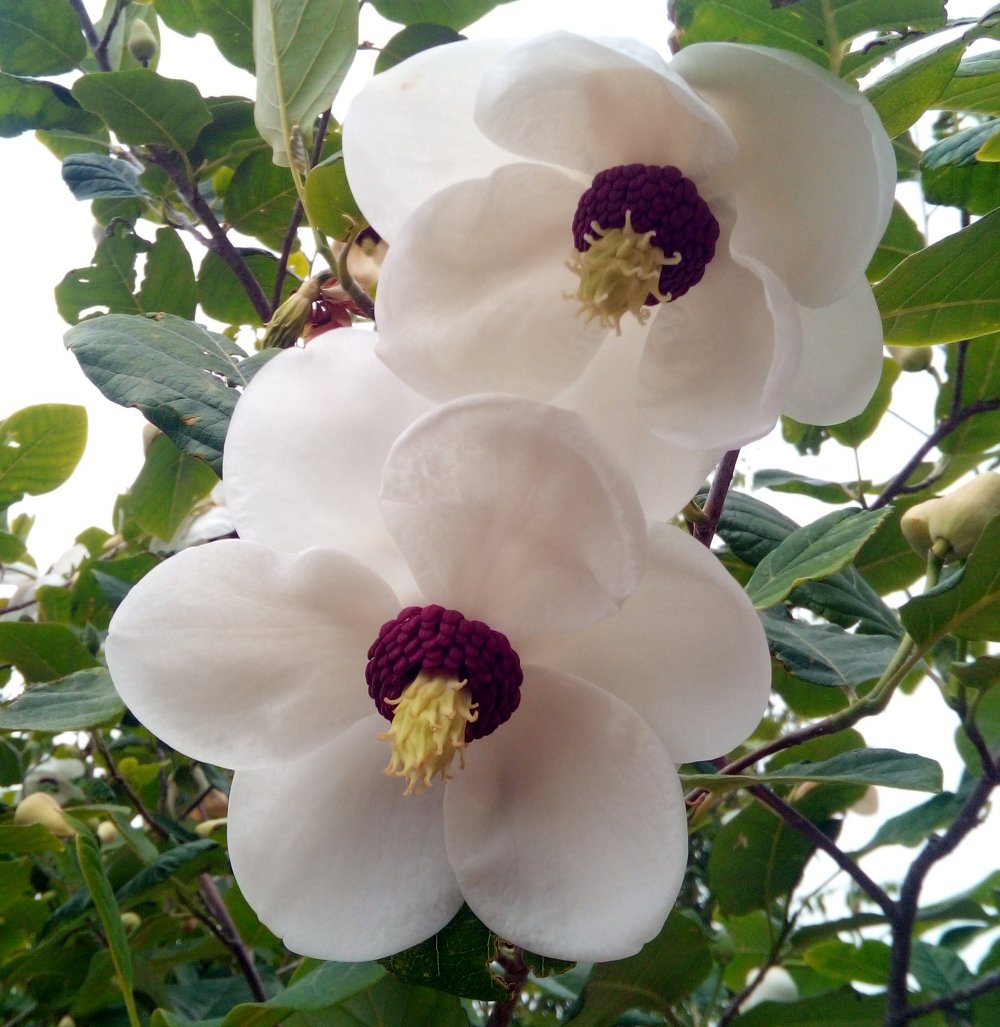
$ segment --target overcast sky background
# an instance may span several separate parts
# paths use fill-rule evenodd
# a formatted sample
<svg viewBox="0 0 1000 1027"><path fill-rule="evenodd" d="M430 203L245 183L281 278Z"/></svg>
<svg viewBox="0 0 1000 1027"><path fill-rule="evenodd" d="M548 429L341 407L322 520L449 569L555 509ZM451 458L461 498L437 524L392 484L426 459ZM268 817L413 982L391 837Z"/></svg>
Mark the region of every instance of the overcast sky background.
<svg viewBox="0 0 1000 1027"><path fill-rule="evenodd" d="M106 402L84 376L61 342L66 326L57 315L51 290L69 269L89 265L95 248L89 204L75 201L61 180L59 162L29 134L0 142L4 158L3 218L6 254L0 292L7 327L0 342L0 418L32 403L57 402L85 404L91 420L86 454L70 482L48 496L33 497L15 508L38 516L29 547L43 568L69 547L76 533L92 524L109 529L113 499L131 483L142 464L141 415ZM532 34L554 28L568 28L585 34L638 36L665 53L669 31L664 0L619 0L615 3L582 3L577 0L517 0L494 11L466 33L474 37ZM940 724L954 719L929 684L914 697L895 698L891 715L862 723L869 744L918 751L941 759L946 769L946 786L954 787L960 769L953 752L941 751ZM206 36L191 40L164 32L158 73L195 81L203 95L240 94L253 97L252 77L225 63ZM976 881L996 865L995 849L987 843L997 824L996 817L990 827L981 829L966 854L940 864L929 881L927 895L940 898ZM921 441L921 433L890 416L879 430L879 445L861 447L861 474L876 480L897 470ZM904 375L893 406L925 432L931 428L933 384L928 376ZM740 468L748 473L764 467L795 467L796 453L776 435L745 450ZM800 469L814 476L849 481L855 474L853 453L838 448L821 461L812 460ZM361 53L333 111L342 118L349 97L370 76L374 53ZM864 843L874 831L878 821L851 816L840 841L846 848ZM399 27L387 25L365 6L362 37L379 46ZM888 851L864 862L876 878L892 878L902 866L899 854ZM883 791L880 819L925 798L917 794ZM783 495L771 500L791 514L807 521L822 511ZM928 225L937 237L958 227L951 212L934 213ZM948 4L952 15L982 15L989 5L979 0ZM95 17L103 4L87 3ZM809 876L818 883L824 873L818 869Z"/></svg>

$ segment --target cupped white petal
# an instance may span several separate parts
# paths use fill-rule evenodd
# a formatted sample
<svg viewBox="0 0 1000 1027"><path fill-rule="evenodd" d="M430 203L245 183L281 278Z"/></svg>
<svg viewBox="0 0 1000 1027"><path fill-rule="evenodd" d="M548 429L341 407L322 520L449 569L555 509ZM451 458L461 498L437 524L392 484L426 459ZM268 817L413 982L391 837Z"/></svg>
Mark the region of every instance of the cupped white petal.
<svg viewBox="0 0 1000 1027"><path fill-rule="evenodd" d="M652 528L647 571L641 584L615 616L572 635L532 638L520 646L521 660L544 664L564 673L580 675L618 696L634 708L664 742L678 763L724 755L751 734L766 709L772 670L766 640L759 618L743 591L709 551L677 527L661 526Z"/></svg>
<svg viewBox="0 0 1000 1027"><path fill-rule="evenodd" d="M868 282L863 277L844 297L827 307L816 309L800 307L803 335L803 351L798 373L783 406L783 413L805 423L821 425L838 423L856 415L865 409L879 382L882 366L883 333L880 313Z"/></svg>
<svg viewBox="0 0 1000 1027"><path fill-rule="evenodd" d="M645 345L646 330L630 319L619 337L609 337L581 377L553 400L556 405L581 413L628 470L647 516L652 519L669 519L687 504L722 456L723 449L703 450L674 444L653 434L640 415L636 394L639 362Z"/></svg>
<svg viewBox="0 0 1000 1027"><path fill-rule="evenodd" d="M422 418L399 438L385 464L381 505L384 516L427 599L481 620L511 637L543 631L568 630L612 614L641 578L646 544L645 519L635 490L624 470L578 415L543 404L504 395L478 395L446 404Z"/></svg>
<svg viewBox="0 0 1000 1027"><path fill-rule="evenodd" d="M489 64L513 44L508 40L468 40L426 50L375 76L351 103L343 128L344 160L354 197L369 221L380 234L393 244L403 222L418 206L437 191L457 181L486 175L513 157L485 138L474 124L473 110L478 83Z"/></svg>
<svg viewBox="0 0 1000 1027"><path fill-rule="evenodd" d="M360 329L340 329L319 336L302 349L286 350L259 371L237 404L226 440L224 470L226 500L241 538L292 553L314 546L348 551L374 568L402 592L406 588L399 553L379 515L377 501L382 465L391 445L400 432L432 405L394 376L374 354L375 334Z"/></svg>
<svg viewBox="0 0 1000 1027"><path fill-rule="evenodd" d="M657 70L619 48L565 32L551 32L510 49L485 69L476 102L475 118L483 133L497 144L526 158L557 164L592 175L605 168L632 163L679 166L688 177L698 178L735 155L734 142L723 120L668 68Z"/></svg>
<svg viewBox="0 0 1000 1027"><path fill-rule="evenodd" d="M669 754L637 714L613 697L583 681L535 667L527 667L520 706L509 722L468 748L465 768L448 784L444 812L448 855L469 906L497 935L531 950L560 959L606 961L630 956L659 932L680 888L687 859L687 831L682 792Z"/></svg>
<svg viewBox="0 0 1000 1027"><path fill-rule="evenodd" d="M725 232L701 282L679 299L661 306L655 313L639 368L639 401L643 418L652 431L676 444L703 449L738 447L763 436L775 425L802 353L798 308L774 274L764 265L730 255Z"/></svg>
<svg viewBox="0 0 1000 1027"><path fill-rule="evenodd" d="M301 755L339 733L372 710L364 678L367 651L382 624L399 613L399 601L383 581L349 555L320 550L285 555L242 540L224 540L183 551L164 562L133 587L113 617L106 646L107 661L118 693L140 721L168 744L196 759L231 768L266 766Z"/></svg>
<svg viewBox="0 0 1000 1027"><path fill-rule="evenodd" d="M891 144L865 97L855 88L800 56L783 50L727 43L703 43L683 48L671 65L722 116L739 143L740 159L721 173L734 195L741 215L733 237L734 250L757 258L775 270L798 303L822 307L843 295L864 271L888 222L896 176Z"/></svg>
<svg viewBox="0 0 1000 1027"><path fill-rule="evenodd" d="M439 401L478 391L502 390L544 399L570 384L583 370L607 332L596 323L586 326L578 315L579 303L570 298L580 282L565 264L573 251L571 220L584 185L556 170L539 165L517 164L500 169L488 178L466 181L438 193L415 213L388 251L375 304L380 333L377 354L412 387Z"/></svg>
<svg viewBox="0 0 1000 1027"><path fill-rule="evenodd" d="M435 935L463 904L445 853L442 813L443 788L435 786L423 794L406 796L400 779L384 776L389 744L378 740L388 723L375 713L355 724L350 730L301 759L275 767L237 772L229 799L228 844L234 873L245 897L260 919L294 951L314 958L355 961L383 958Z"/></svg>

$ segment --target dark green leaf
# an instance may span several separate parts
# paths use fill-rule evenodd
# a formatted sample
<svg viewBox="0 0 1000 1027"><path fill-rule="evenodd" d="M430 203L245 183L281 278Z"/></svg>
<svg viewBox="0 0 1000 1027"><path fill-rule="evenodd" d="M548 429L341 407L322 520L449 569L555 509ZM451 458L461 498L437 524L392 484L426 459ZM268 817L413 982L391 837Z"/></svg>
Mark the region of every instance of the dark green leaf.
<svg viewBox="0 0 1000 1027"><path fill-rule="evenodd" d="M200 132L212 119L196 87L189 82L164 78L149 70L141 69L85 75L73 85L73 94L84 108L100 116L122 142L137 145L160 145L176 151L185 152L193 146Z"/></svg>
<svg viewBox="0 0 1000 1027"><path fill-rule="evenodd" d="M1000 683L1000 656L987 655L980 657L969 663L956 663L952 665L952 675L966 687L981 690L989 689Z"/></svg>
<svg viewBox="0 0 1000 1027"><path fill-rule="evenodd" d="M206 315L227 324L261 326L261 319L230 267L215 252L209 252L202 261L197 278L199 301ZM266 295L271 297L277 278L278 261L272 254L259 250L240 249L240 254ZM281 298L286 299L301 283L293 276L287 276Z"/></svg>
<svg viewBox="0 0 1000 1027"><path fill-rule="evenodd" d="M894 201L893 208L889 223L876 251L867 269L866 274L870 281L876 281L885 277L901 260L925 247L925 240L923 234L906 211L898 201Z"/></svg>
<svg viewBox="0 0 1000 1027"><path fill-rule="evenodd" d="M235 167L239 160L256 150L266 150L266 145L257 132L253 119L253 104L243 96L206 97L206 105L212 117L212 121L202 132L191 154L193 163L223 161Z"/></svg>
<svg viewBox="0 0 1000 1027"><path fill-rule="evenodd" d="M746 587L747 595L758 609L766 609L783 601L794 588L806 582L829 576L847 565L860 547L885 517L887 511L839 510L826 515L812 524L795 530L761 560Z"/></svg>
<svg viewBox="0 0 1000 1027"><path fill-rule="evenodd" d="M900 365L891 357L884 357L880 380L864 411L849 420L833 425L827 426L826 430L833 439L845 446L855 448L875 432L891 403L893 387L901 372Z"/></svg>
<svg viewBox="0 0 1000 1027"><path fill-rule="evenodd" d="M914 940L911 952L910 970L923 990L933 997L944 995L971 983L973 975L957 953L944 947L931 945L919 940Z"/></svg>
<svg viewBox="0 0 1000 1027"><path fill-rule="evenodd" d="M812 478L794 472L778 469L763 469L754 473L753 480L754 490L767 488L777 492L806 495L826 503L839 504L858 501L859 497L856 483L845 484Z"/></svg>
<svg viewBox="0 0 1000 1027"><path fill-rule="evenodd" d="M239 393L231 385L247 384L238 362L245 354L229 340L173 315L151 318L112 314L83 322L65 334L66 345L78 359L85 374L113 402L138 409L185 452L204 460L219 474L225 434Z"/></svg>
<svg viewBox="0 0 1000 1027"><path fill-rule="evenodd" d="M308 134L315 119L332 102L354 58L358 41L358 5L356 0L256 0L253 38L257 83L255 119L259 132L272 148L275 163L284 166L289 164L288 148L293 127L300 126L303 133Z"/></svg>
<svg viewBox="0 0 1000 1027"><path fill-rule="evenodd" d="M875 286L875 293L882 315L886 341L891 343L923 345L940 342L951 342L985 335L1000 329L1000 214L998 210L904 260L882 281Z"/></svg>
<svg viewBox="0 0 1000 1027"><path fill-rule="evenodd" d="M198 0L199 28L209 34L224 57L231 63L254 74L253 33L253 0Z"/></svg>
<svg viewBox="0 0 1000 1027"><path fill-rule="evenodd" d="M944 91L958 66L967 44L962 38L945 44L930 53L901 64L868 89L866 94L880 116L889 136L894 137L910 128Z"/></svg>
<svg viewBox="0 0 1000 1027"><path fill-rule="evenodd" d="M86 55L87 49L77 17L66 0L0 0L0 69L14 75L37 76L72 71Z"/></svg>
<svg viewBox="0 0 1000 1027"><path fill-rule="evenodd" d="M879 677L896 651L897 643L891 636L882 635L853 634L833 625L819 625L796 620L780 613L764 615L762 619L773 656L794 676L804 681L823 686L841 686L856 685Z"/></svg>
<svg viewBox="0 0 1000 1027"><path fill-rule="evenodd" d="M891 948L884 942L866 938L856 945L835 938L810 947L803 954L803 959L806 964L824 976L843 983L858 982L883 986L887 984L891 959Z"/></svg>
<svg viewBox="0 0 1000 1027"><path fill-rule="evenodd" d="M374 8L385 18L391 21L410 26L420 23L432 23L438 26L445 26L453 30L459 30L475 22L496 7L511 0L372 0Z"/></svg>
<svg viewBox="0 0 1000 1027"><path fill-rule="evenodd" d="M37 495L52 491L67 480L77 465L84 451L87 437L87 416L84 407L64 404L41 404L20 409L0 422L0 508L10 505L26 494Z"/></svg>
<svg viewBox="0 0 1000 1027"><path fill-rule="evenodd" d="M966 799L974 779L966 775L958 793L946 792L933 796L925 802L885 821L872 838L855 855L861 855L887 845L900 845L912 847L924 844L931 833L949 825Z"/></svg>
<svg viewBox="0 0 1000 1027"><path fill-rule="evenodd" d="M497 956L498 939L475 916L466 905L437 935L420 944L381 961L398 978L408 983L423 985L460 996L492 1001L506 999L509 991L491 967Z"/></svg>
<svg viewBox="0 0 1000 1027"><path fill-rule="evenodd" d="M608 1027L619 1022L621 1015L632 1008L660 1012L669 1009L673 1002L697 988L712 969L712 958L704 929L693 916L675 910L670 916L660 934L637 954L629 958L597 965L583 991L581 1007L568 1021L578 1027Z"/></svg>
<svg viewBox="0 0 1000 1027"><path fill-rule="evenodd" d="M1000 51L991 51L966 58L960 64L953 78L934 105L938 109L957 111L965 111L1000 117Z"/></svg>
<svg viewBox="0 0 1000 1027"><path fill-rule="evenodd" d="M9 663L15 666L28 682L47 682L96 666L97 661L69 628L61 624L24 621L0 621L0 663Z"/></svg>
<svg viewBox="0 0 1000 1027"><path fill-rule="evenodd" d="M354 199L347 179L342 158L338 157L334 159L328 159L311 170L306 179L306 198L313 225L333 238L342 239L353 225L365 220Z"/></svg>
<svg viewBox="0 0 1000 1027"><path fill-rule="evenodd" d="M78 671L62 678L34 686L0 709L0 730L29 730L56 733L71 730L83 730L116 722L124 712L124 705L115 690L107 671L99 666Z"/></svg>
<svg viewBox="0 0 1000 1027"><path fill-rule="evenodd" d="M170 313L189 320L194 318L197 301L197 288L191 258L179 235L178 231L172 228L159 228L157 232L155 241L147 256L142 284L139 293L139 303L145 313Z"/></svg>
<svg viewBox="0 0 1000 1027"><path fill-rule="evenodd" d="M389 40L377 57L374 70L376 74L391 68L417 53L442 45L459 41L465 38L452 28L440 23L418 23L408 25Z"/></svg>
<svg viewBox="0 0 1000 1027"><path fill-rule="evenodd" d="M0 564L7 563L12 563L21 559L24 555L26 551L25 542L19 536L6 532L0 532Z"/></svg>
<svg viewBox="0 0 1000 1027"><path fill-rule="evenodd" d="M201 0L155 0L156 13L168 27L181 34L190 37L196 35L202 28L199 15Z"/></svg>
<svg viewBox="0 0 1000 1027"><path fill-rule="evenodd" d="M323 1013L323 1027L468 1027L469 1019L459 998L429 989L404 984L389 975L362 993Z"/></svg>
<svg viewBox="0 0 1000 1027"><path fill-rule="evenodd" d="M139 183L139 171L130 163L99 153L88 152L72 154L63 161L61 176L77 200L89 200L97 198L143 197L145 193Z"/></svg>
<svg viewBox="0 0 1000 1027"><path fill-rule="evenodd" d="M911 600L901 608L900 614L907 631L925 650L949 633L969 640L1000 640L1000 562L995 558L1000 546L1000 517L996 517L986 527L967 560L963 573L957 582L950 581L934 590Z"/></svg>
<svg viewBox="0 0 1000 1027"><path fill-rule="evenodd" d="M861 995L846 987L839 991L812 997L791 1003L765 1002L733 1021L733 1027L784 1027L789 1024L798 1027L882 1027L885 1014L884 997Z"/></svg>
<svg viewBox="0 0 1000 1027"><path fill-rule="evenodd" d="M136 282L135 262L137 254L145 248L145 244L127 227L117 223L100 241L90 267L71 270L55 288L56 306L64 320L71 324L77 324L84 315L88 315L99 309L115 314L143 312L134 291Z"/></svg>
<svg viewBox="0 0 1000 1027"><path fill-rule="evenodd" d="M97 842L89 832L81 831L76 835L76 851L82 875L89 891L102 924L115 965L123 985L130 988L133 981L132 961L127 939L113 890L108 879Z"/></svg>
<svg viewBox="0 0 1000 1027"><path fill-rule="evenodd" d="M855 568L863 577L865 581L883 595L909 587L922 576L925 570L925 562L910 546L902 534L899 525L902 510L921 499L902 497L894 502L892 512L880 525L858 553L855 562Z"/></svg>
<svg viewBox="0 0 1000 1027"><path fill-rule="evenodd" d="M1000 401L1000 333L994 333L970 341L965 349L961 391L963 405L986 401ZM1000 410L978 413L964 421L940 441L939 449L948 454L980 454L1000 443ZM950 412L953 400L957 367L957 349L949 346L946 358L947 378L939 392L935 415L942 420Z"/></svg>
<svg viewBox="0 0 1000 1027"><path fill-rule="evenodd" d="M118 903L124 907L146 898L157 888L174 880L185 881L208 869L218 862L223 850L213 841L206 839L199 840L179 845L163 853L152 863L118 889L116 896Z"/></svg>
<svg viewBox="0 0 1000 1027"><path fill-rule="evenodd" d="M170 540L197 501L205 497L218 482L218 477L205 463L182 452L164 435L154 439L147 451L145 462L129 493L129 511L141 529L165 541Z"/></svg>
<svg viewBox="0 0 1000 1027"><path fill-rule="evenodd" d="M14 137L26 131L38 129L65 129L77 131L84 134L100 130L102 126L100 120L81 108L67 88L53 83L31 80L0 73L0 137Z"/></svg>
<svg viewBox="0 0 1000 1027"><path fill-rule="evenodd" d="M275 249L280 249L297 201L297 196L293 179L289 169L275 166L268 150L254 152L239 164L224 196L225 217L234 229L246 235L255 237Z"/></svg>
<svg viewBox="0 0 1000 1027"><path fill-rule="evenodd" d="M961 208L972 214L985 214L1000 205L1000 164L977 159L977 152L991 139L996 138L1000 125L999 119L964 129L931 146L923 155L921 162L921 180L927 202Z"/></svg>
<svg viewBox="0 0 1000 1027"><path fill-rule="evenodd" d="M4 824L0 826L0 853L9 854L61 852L64 844L45 827L39 824L24 825Z"/></svg>

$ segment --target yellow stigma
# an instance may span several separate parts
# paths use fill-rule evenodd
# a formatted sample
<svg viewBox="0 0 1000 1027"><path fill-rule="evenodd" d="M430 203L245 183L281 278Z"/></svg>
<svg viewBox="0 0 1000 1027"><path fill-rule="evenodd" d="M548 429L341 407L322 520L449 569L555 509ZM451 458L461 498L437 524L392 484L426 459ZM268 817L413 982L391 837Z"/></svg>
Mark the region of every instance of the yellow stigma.
<svg viewBox="0 0 1000 1027"><path fill-rule="evenodd" d="M651 294L663 303L673 299L670 293L660 293L658 283L662 267L680 265L682 257L679 251L669 257L650 241L655 231L639 233L631 226L631 212L627 210L624 227L605 230L595 221L591 223L593 234L583 236L590 247L583 253L576 252L567 265L580 279L580 285L575 295L566 297L578 299L587 323L598 317L605 328L614 328L621 335L621 318L630 311L643 325L650 315L645 298Z"/></svg>
<svg viewBox="0 0 1000 1027"><path fill-rule="evenodd" d="M395 709L389 730L379 736L379 740L391 739L392 749L389 765L384 769L387 775L405 778L407 782L405 794L421 793L430 786L435 775L440 775L441 781L449 779L449 768L457 751L463 767L466 725L478 719L477 704L473 703L465 682L443 676L433 676L421 672L396 700L387 700Z"/></svg>

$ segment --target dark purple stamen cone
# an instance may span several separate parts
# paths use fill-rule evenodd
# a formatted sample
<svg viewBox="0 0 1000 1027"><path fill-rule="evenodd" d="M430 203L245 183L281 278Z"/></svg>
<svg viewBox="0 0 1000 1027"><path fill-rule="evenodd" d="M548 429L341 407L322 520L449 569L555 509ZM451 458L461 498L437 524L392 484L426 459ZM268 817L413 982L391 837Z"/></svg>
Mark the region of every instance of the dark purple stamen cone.
<svg viewBox="0 0 1000 1027"><path fill-rule="evenodd" d="M572 225L574 244L578 252L586 252L591 244L585 237L594 235L593 222L605 231L626 226L626 212L630 212L631 226L639 234L654 232L651 242L668 257L679 251L682 259L677 265L662 267L658 283L660 292L676 300L702 279L707 264L713 259L720 231L718 223L694 184L677 167L631 164L612 167L599 172L579 202ZM660 301L650 293L645 305L655 305Z"/></svg>
<svg viewBox="0 0 1000 1027"><path fill-rule="evenodd" d="M466 726L466 742L488 735L508 719L518 706L523 676L518 658L506 637L480 621L466 619L460 612L431 605L406 608L393 620L383 625L376 640L369 649L366 676L369 693L383 717L391 721L395 712L392 704L421 672L466 681L473 702L478 704L477 719Z"/></svg>

